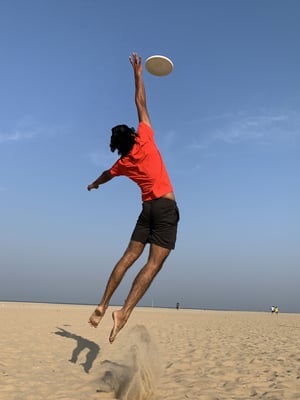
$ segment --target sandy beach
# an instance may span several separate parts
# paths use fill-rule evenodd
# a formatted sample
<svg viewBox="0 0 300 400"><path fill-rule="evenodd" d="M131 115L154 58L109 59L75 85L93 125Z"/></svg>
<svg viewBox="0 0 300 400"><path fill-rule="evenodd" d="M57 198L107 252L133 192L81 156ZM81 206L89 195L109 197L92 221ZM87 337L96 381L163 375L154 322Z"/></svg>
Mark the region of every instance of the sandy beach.
<svg viewBox="0 0 300 400"><path fill-rule="evenodd" d="M201 400L300 399L300 314L285 314L273 315L267 313L165 309L153 308L136 308L127 324L112 345L107 341L112 325L111 312L114 308L110 308L97 329L91 327L86 323L94 307L89 306L29 303L18 303L0 302L1 346L0 371L0 400L77 400L102 399L143 400L147 399L168 400L197 399Z"/></svg>

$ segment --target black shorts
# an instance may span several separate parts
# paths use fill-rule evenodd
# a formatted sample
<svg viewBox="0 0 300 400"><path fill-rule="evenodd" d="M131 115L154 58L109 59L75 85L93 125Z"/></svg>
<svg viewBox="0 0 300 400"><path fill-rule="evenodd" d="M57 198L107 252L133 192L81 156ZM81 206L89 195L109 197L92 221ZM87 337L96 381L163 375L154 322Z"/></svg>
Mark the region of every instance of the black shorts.
<svg viewBox="0 0 300 400"><path fill-rule="evenodd" d="M176 202L167 198L160 198L143 202L143 207L138 219L134 230L130 239L136 241L146 244L148 242L169 249L174 249L176 240L177 231L177 227L179 219L179 211Z"/></svg>

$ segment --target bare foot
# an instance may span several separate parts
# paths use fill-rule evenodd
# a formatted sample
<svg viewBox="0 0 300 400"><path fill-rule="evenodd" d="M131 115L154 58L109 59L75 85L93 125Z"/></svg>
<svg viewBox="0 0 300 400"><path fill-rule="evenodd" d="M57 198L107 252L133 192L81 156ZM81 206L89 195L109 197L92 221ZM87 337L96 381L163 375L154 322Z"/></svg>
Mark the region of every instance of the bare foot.
<svg viewBox="0 0 300 400"><path fill-rule="evenodd" d="M95 328L97 327L105 313L106 309L102 306L98 306L94 311L90 317L88 323Z"/></svg>
<svg viewBox="0 0 300 400"><path fill-rule="evenodd" d="M110 343L113 343L119 331L123 328L127 321L127 318L125 318L124 313L122 310L117 310L119 311L115 311L112 313L112 317L114 321L114 325L109 338Z"/></svg>

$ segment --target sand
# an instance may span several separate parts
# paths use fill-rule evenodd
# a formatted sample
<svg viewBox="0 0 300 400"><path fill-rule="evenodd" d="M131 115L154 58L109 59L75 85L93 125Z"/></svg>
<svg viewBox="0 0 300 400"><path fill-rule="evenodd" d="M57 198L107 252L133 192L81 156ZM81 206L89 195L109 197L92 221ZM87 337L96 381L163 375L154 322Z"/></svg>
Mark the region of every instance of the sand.
<svg viewBox="0 0 300 400"><path fill-rule="evenodd" d="M115 308L111 307L97 329L91 327L86 323L94 307L86 306L1 302L0 307L0 400L89 400L95 399L144 400L148 399L163 400L197 399L201 400L256 399L300 399L300 314L282 314L276 315L269 313L163 309L155 308L136 308L128 322L112 345L107 341L112 326L111 313Z"/></svg>

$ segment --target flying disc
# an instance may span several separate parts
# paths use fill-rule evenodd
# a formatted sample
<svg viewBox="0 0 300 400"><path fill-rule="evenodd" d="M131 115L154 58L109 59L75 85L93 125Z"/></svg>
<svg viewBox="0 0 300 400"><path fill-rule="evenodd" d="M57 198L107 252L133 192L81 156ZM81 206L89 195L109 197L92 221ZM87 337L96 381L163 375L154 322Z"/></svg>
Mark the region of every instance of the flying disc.
<svg viewBox="0 0 300 400"><path fill-rule="evenodd" d="M168 58L164 56L160 55L154 55L149 57L148 57L145 62L145 66L148 72L154 75L159 76L163 76L167 75L172 72L173 68L173 62Z"/></svg>

